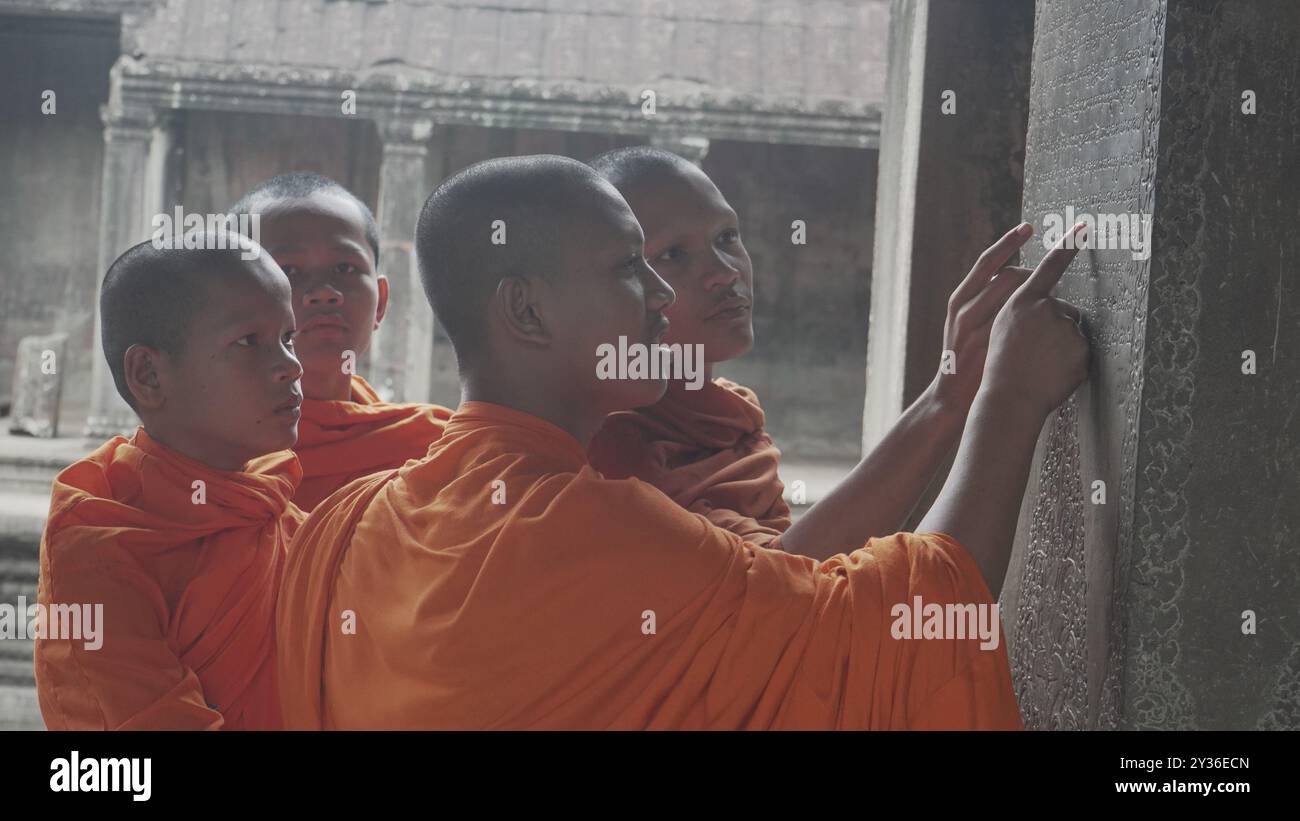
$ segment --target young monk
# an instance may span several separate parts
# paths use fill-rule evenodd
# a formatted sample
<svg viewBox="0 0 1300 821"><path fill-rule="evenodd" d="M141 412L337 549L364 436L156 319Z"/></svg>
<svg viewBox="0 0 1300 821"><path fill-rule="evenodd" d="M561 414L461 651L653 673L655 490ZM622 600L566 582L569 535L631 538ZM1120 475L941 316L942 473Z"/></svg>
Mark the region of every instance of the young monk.
<svg viewBox="0 0 1300 821"><path fill-rule="evenodd" d="M664 399L649 407L612 414L591 443L591 465L611 479L634 476L654 485L679 504L755 543L770 546L792 523L778 475L779 452L764 428L764 416L754 391L722 378L713 379L713 365L747 354L754 342L751 310L754 290L752 264L741 237L738 216L710 178L697 166L671 152L651 147L628 147L600 154L590 164L624 196L645 231L646 258L678 295L667 313L673 325L664 343L702 346L705 363L704 385L692 391L684 380L671 380ZM804 518L817 526L817 559L854 549L869 537L895 533L903 525L933 477L957 443L980 381L993 318L1030 271L981 260L951 297L943 347L956 353L956 373L939 373L883 439L833 491L807 511Z"/></svg>
<svg viewBox="0 0 1300 821"><path fill-rule="evenodd" d="M424 456L430 443L439 436L451 410L432 404L382 402L374 389L353 371L356 360L367 350L388 306L388 278L378 273L379 250L378 229L370 209L346 188L325 176L296 171L269 179L248 192L231 210L235 214L258 214L261 243L289 278L298 331L294 348L303 367L302 389L305 396L296 449L305 476L293 501L306 512L350 480Z"/></svg>
<svg viewBox="0 0 1300 821"><path fill-rule="evenodd" d="M268 255L240 236L240 247L230 250L158 250L147 241L120 255L107 272L101 294L102 342L117 389L143 422L132 438L116 437L58 475L40 551L39 605L50 613L80 613L80 636L56 627L54 614L35 644L35 670L40 710L49 729L273 729L281 726L275 678L274 610L286 544L303 516L290 501L301 474L292 451L301 401L297 382L302 372L292 350L293 319L288 282ZM85 641L88 622L96 625L94 641ZM215 235L205 235L205 248L218 248Z"/></svg>
<svg viewBox="0 0 1300 821"><path fill-rule="evenodd" d="M586 463L587 446L608 413L654 402L666 388L665 380L602 380L596 373L599 347L622 337L645 345L663 337L672 290L645 261L641 228L617 191L587 166L558 156L489 160L453 176L430 195L418 223L416 243L424 289L453 342L462 376L463 402L424 460L354 483L312 513L291 546L278 614L282 699L289 728L1020 728L1004 645L954 638L911 641L892 637L891 615L901 603L992 605L1005 570L1034 442L1047 413L1082 381L1087 344L1047 294L1073 254L1058 248L1006 305L995 324L986 393L976 400L955 468L921 534L898 533L818 564L798 524L781 537L789 551L764 549L685 510L639 479L606 480ZM506 225L506 244L491 243L495 221ZM1015 243L1003 241L989 253L1008 257Z"/></svg>

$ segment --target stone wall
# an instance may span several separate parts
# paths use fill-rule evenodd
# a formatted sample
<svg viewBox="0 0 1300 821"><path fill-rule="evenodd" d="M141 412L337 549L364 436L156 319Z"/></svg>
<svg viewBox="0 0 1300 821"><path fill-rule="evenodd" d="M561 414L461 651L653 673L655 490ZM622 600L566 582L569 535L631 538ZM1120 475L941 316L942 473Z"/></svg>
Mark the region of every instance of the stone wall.
<svg viewBox="0 0 1300 821"><path fill-rule="evenodd" d="M382 3L328 0L241 1L163 0L135 38L140 51L152 58L360 70L372 68L446 76L623 84L659 83L688 86L715 93L880 101L884 74L883 33L889 16L883 0L726 0L705 3L668 0L502 0L490 3L397 0Z"/></svg>
<svg viewBox="0 0 1300 821"><path fill-rule="evenodd" d="M0 243L6 251L0 258L0 407L9 405L17 343L24 336L62 331L70 333L69 356L60 366L65 376L61 427L68 432L80 431L88 410L91 355L99 356L98 341L93 339L94 289L85 287L87 271L95 269L103 138L99 109L108 97L108 70L118 53L117 27L106 23L0 16L0 109L5 113L0 138ZM42 114L42 92L54 90L54 114Z"/></svg>
<svg viewBox="0 0 1300 821"><path fill-rule="evenodd" d="M1094 248L1082 251L1058 290L1087 313L1095 351L1090 381L1046 424L1031 475L1003 604L1015 678L1026 723L1035 728L1300 728L1300 555L1295 548L1300 531L1300 293L1295 272L1300 240L1290 224L1300 209L1300 169L1295 140L1300 130L1300 62L1294 58L1300 8L1288 2L1207 3L1184 0L1126 0L1111 4L1064 0L1038 4L1025 178L1024 217L1042 228L1046 215L1066 213L1153 215L1150 258L1136 260L1133 249ZM1256 356L1256 373L1243 373L1245 350ZM1243 113L1245 91L1253 92L1257 113ZM1040 244L1026 255L1032 264L1044 254Z"/></svg>

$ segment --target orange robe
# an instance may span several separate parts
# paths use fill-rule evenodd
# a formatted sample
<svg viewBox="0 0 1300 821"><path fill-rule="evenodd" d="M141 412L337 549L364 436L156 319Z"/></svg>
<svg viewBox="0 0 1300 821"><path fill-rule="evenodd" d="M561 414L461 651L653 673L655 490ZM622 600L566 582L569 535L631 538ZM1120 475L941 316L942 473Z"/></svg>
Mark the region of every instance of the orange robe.
<svg viewBox="0 0 1300 821"><path fill-rule="evenodd" d="M1000 629L996 650L981 650L978 640L893 639L891 609L900 602L992 604L979 570L967 552L947 536L898 534L823 562L753 545L678 506L640 480L606 480L590 467L577 440L544 420L502 406L467 401L425 459L354 483L309 516L289 549L277 623L282 704L288 728L1022 728Z"/></svg>
<svg viewBox="0 0 1300 821"><path fill-rule="evenodd" d="M696 391L686 390L680 382L670 382L666 397L651 407L611 414L590 444L588 452L591 465L607 478L638 478L654 486L686 510L700 514L751 543L769 547L791 524L790 510L782 498L783 486L778 477L780 452L764 429L765 419L754 391L719 377Z"/></svg>
<svg viewBox="0 0 1300 821"><path fill-rule="evenodd" d="M298 507L309 512L336 490L354 479L379 471L400 466L410 459L422 459L431 443L440 436L452 410L435 405L416 403L397 404L382 402L371 386L358 376L353 376L350 401L304 400L295 449L302 465L303 479L293 500Z"/></svg>
<svg viewBox="0 0 1300 821"><path fill-rule="evenodd" d="M50 626L35 643L35 670L39 704L48 729L277 729L281 724L275 673L274 612L285 549L303 514L289 501L300 476L297 460L289 450L254 459L241 472L219 471L158 444L141 427L130 441L118 436L60 473L54 482L50 513L40 547L39 603L46 607ZM87 642L84 621L81 636L51 635L55 619L51 605L75 605L93 619L94 605L102 605L97 649ZM207 498L195 504L200 488Z"/></svg>

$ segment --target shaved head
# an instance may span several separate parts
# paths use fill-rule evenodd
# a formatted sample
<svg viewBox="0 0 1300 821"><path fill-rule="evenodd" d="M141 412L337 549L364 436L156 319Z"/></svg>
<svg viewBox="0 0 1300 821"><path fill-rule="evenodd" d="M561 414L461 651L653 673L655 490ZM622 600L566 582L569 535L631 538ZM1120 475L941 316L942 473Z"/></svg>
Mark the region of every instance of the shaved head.
<svg viewBox="0 0 1300 821"><path fill-rule="evenodd" d="M370 208L359 198L344 186L332 179L316 173L299 171L281 174L260 183L241 197L230 209L231 216L259 213L287 203L301 202L320 192L336 195L354 206L360 219L368 246L372 251L376 266L379 260L380 249L377 223Z"/></svg>
<svg viewBox="0 0 1300 821"><path fill-rule="evenodd" d="M608 151L593 158L589 164L600 174L626 196L628 192L636 189L647 182L661 182L666 178L692 173L703 174L694 164L682 157L666 150L649 146L633 146Z"/></svg>
<svg viewBox="0 0 1300 821"><path fill-rule="evenodd" d="M219 244L216 237L209 234L204 239L202 249L156 248L149 240L134 246L117 258L106 273L101 289L100 304L102 345L116 386L125 401L135 410L136 402L127 385L124 370L124 354L133 345L140 344L174 355L184 354L189 329L199 313L208 305L210 288L224 275L241 274L261 262L241 259L246 248L213 249ZM225 237L226 244L234 244L234 234Z"/></svg>
<svg viewBox="0 0 1300 821"><path fill-rule="evenodd" d="M416 249L422 283L434 311L451 340L462 365L473 358L484 343L486 305L499 284L506 277L539 277L552 280L564 274L591 239L587 225L612 203L626 210L617 191L588 165L562 156L539 155L494 159L473 165L442 183L425 202L416 230Z"/></svg>

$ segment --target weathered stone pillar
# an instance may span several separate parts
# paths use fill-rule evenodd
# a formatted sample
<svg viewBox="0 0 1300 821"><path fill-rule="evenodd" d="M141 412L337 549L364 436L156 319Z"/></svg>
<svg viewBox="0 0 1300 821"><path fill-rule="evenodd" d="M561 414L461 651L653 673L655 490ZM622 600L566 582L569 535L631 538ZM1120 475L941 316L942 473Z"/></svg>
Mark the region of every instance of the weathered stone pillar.
<svg viewBox="0 0 1300 821"><path fill-rule="evenodd" d="M924 390L939 368L947 299L981 252L1020 219L1021 176L1034 13L1032 0L985 3L962 0L894 0L890 10L888 64L876 199L876 219L863 432L863 453L875 446L906 407Z"/></svg>
<svg viewBox="0 0 1300 821"><path fill-rule="evenodd" d="M1039 442L1002 603L1021 710L1032 728L1300 728L1300 505L1300 292L1295 275L1300 239L1292 224L1300 210L1300 167L1296 162L1299 7L1285 0L1209 4L1192 0L1060 0L1038 6L1025 175L1025 218L1038 227L1087 215L1103 225L1063 278L1058 294L1083 308L1090 324L1094 358L1089 382L1047 422ZM1026 262L1041 260L1045 248L1035 242ZM1145 218L1153 219L1149 244L1143 234Z"/></svg>
<svg viewBox="0 0 1300 821"><path fill-rule="evenodd" d="M94 345L98 352L93 358L91 397L91 407L85 430L86 436L101 437L133 431L139 420L118 393L102 349L101 324L98 307L103 277L111 263L128 248L149 238L152 228L152 218L163 206L171 138L168 119L158 117L156 110L123 103L117 83L119 75L116 69L113 73L114 88L109 103L102 108L105 141L99 217L98 268L89 274L94 277L95 303Z"/></svg>
<svg viewBox="0 0 1300 821"><path fill-rule="evenodd" d="M392 401L428 401L433 340L432 315L420 283L414 250L414 234L420 211L427 196L425 162L434 125L428 120L393 119L380 121L377 126L383 143L377 213L381 250L381 270L388 277L390 294L387 313L371 345L370 370L376 390Z"/></svg>
<svg viewBox="0 0 1300 821"><path fill-rule="evenodd" d="M710 148L710 141L707 137L697 136L680 136L676 135L668 136L655 135L650 137L649 143L654 147L669 151L683 157L698 166L702 164Z"/></svg>

